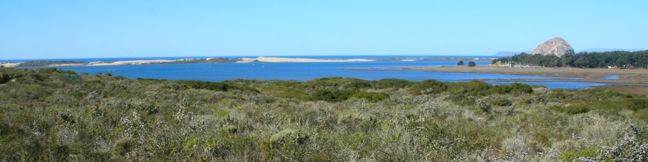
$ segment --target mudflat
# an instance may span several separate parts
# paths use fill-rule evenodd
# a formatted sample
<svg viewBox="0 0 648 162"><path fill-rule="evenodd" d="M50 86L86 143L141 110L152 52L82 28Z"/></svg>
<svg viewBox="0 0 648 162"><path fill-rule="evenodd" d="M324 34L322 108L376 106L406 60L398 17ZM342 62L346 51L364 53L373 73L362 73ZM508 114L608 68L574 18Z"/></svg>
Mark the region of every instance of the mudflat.
<svg viewBox="0 0 648 162"><path fill-rule="evenodd" d="M593 68L559 68L537 67L511 67L489 66L480 66L476 67L424 67L402 68L405 70L420 70L427 71L450 72L468 72L487 73L506 74L529 75L548 76L564 78L581 78L586 81L603 83L607 84L604 88L615 90L626 93L648 95L648 69L615 69ZM613 77L612 79L608 77Z"/></svg>

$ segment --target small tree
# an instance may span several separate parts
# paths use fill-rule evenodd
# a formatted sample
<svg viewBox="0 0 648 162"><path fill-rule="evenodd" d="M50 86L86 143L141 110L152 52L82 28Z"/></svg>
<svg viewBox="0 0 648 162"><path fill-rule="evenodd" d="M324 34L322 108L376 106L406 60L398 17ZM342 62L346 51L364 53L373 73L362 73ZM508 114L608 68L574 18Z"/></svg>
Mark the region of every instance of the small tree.
<svg viewBox="0 0 648 162"><path fill-rule="evenodd" d="M457 66L463 66L464 65L464 61L462 60L460 60L457 64Z"/></svg>
<svg viewBox="0 0 648 162"><path fill-rule="evenodd" d="M477 64L473 61L470 61L468 64L469 67L475 67L476 65Z"/></svg>

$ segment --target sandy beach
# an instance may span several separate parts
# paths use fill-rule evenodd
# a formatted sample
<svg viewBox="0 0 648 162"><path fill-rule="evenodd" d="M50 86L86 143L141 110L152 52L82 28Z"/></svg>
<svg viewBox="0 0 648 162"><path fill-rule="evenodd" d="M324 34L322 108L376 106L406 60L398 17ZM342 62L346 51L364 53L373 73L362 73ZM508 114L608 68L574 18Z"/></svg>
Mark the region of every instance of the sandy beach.
<svg viewBox="0 0 648 162"><path fill-rule="evenodd" d="M176 60L131 60L129 61L124 61L106 62L91 62L86 65L89 66L107 66L126 65L133 65L150 64L167 63L176 62Z"/></svg>
<svg viewBox="0 0 648 162"><path fill-rule="evenodd" d="M8 62L6 63L0 63L0 66L5 67L15 67L21 64L23 62Z"/></svg>
<svg viewBox="0 0 648 162"><path fill-rule="evenodd" d="M22 63L20 62L10 62L6 63L0 63L0 66L3 67L16 67L20 65Z"/></svg>
<svg viewBox="0 0 648 162"><path fill-rule="evenodd" d="M648 95L648 69L608 69L596 68L592 69L574 68L551 68L539 67L519 68L488 66L480 66L476 67L424 67L402 68L402 70L418 70L427 71L450 72L466 72L489 73L504 74L527 75L548 76L564 78L581 78L589 82L598 82L607 84L604 88L616 90L627 93ZM619 78L610 79L606 77L614 76Z"/></svg>

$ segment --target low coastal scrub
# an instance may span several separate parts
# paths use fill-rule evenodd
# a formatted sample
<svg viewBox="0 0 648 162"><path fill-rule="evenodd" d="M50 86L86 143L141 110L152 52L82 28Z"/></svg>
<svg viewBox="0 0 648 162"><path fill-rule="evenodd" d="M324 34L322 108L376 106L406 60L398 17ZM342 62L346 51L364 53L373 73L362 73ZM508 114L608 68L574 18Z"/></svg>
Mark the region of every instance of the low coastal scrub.
<svg viewBox="0 0 648 162"><path fill-rule="evenodd" d="M154 80L150 79L128 79L107 74L85 75L52 69L18 69L0 68L0 160L5 161L282 161L560 161L584 160L605 161L645 161L648 135L648 97L611 92L603 89L534 91L534 87L524 84L492 85L479 81L462 82L412 81L389 79L371 81L349 78L324 78L307 81L269 81L237 80L218 82Z"/></svg>

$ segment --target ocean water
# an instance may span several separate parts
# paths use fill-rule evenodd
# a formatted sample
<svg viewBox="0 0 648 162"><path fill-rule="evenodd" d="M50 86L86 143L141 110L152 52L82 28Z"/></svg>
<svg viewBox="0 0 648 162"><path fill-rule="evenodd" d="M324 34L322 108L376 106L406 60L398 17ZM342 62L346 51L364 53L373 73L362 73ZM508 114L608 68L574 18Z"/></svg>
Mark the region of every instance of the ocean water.
<svg viewBox="0 0 648 162"><path fill-rule="evenodd" d="M603 85L603 84L578 81L571 82L559 81L553 81L551 77L520 75L473 73L430 72L424 71L382 70L356 70L360 68L386 68L409 67L450 66L454 66L457 61L440 59L436 60L417 61L412 58L407 61L391 61L357 62L315 63L204 63L178 64L160 64L138 65L59 67L61 69L90 74L105 73L131 78L165 79L174 80L187 80L218 81L240 79L265 80L295 80L302 81L325 77L348 77L372 80L391 78L410 80L422 80L457 81L483 80L492 84L510 84L514 81L534 85L541 85L551 89L561 88L568 89L580 89ZM490 61L476 61L478 65L487 65Z"/></svg>

